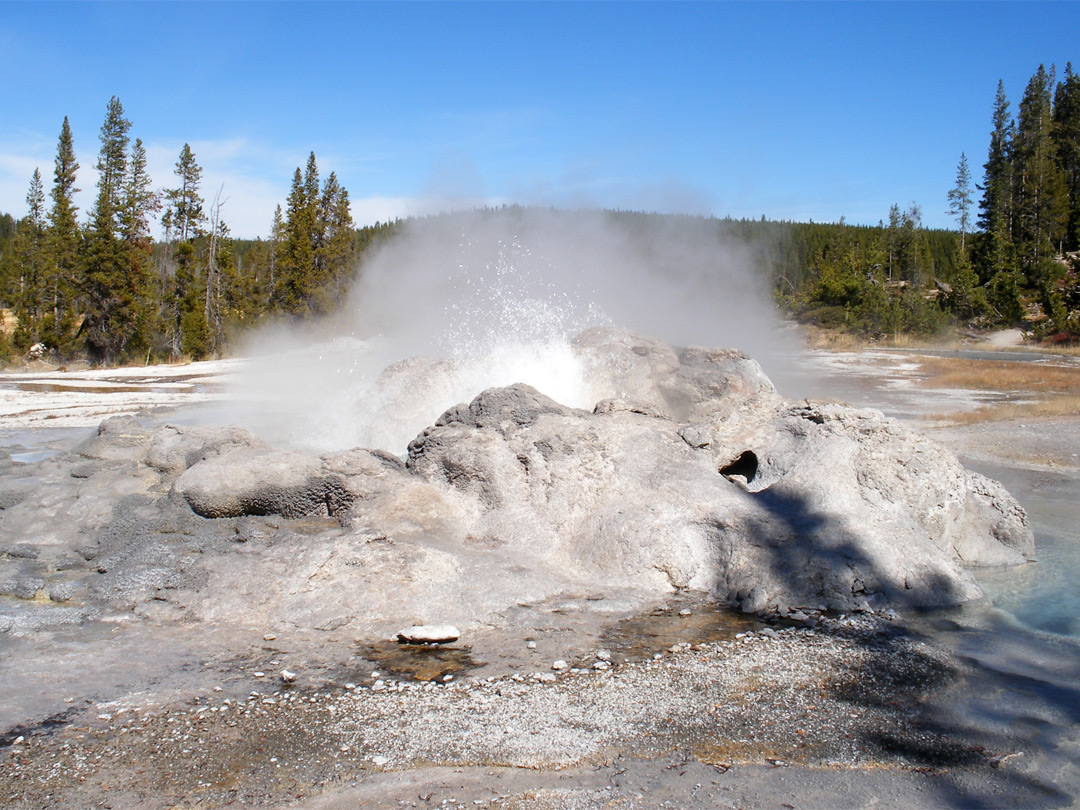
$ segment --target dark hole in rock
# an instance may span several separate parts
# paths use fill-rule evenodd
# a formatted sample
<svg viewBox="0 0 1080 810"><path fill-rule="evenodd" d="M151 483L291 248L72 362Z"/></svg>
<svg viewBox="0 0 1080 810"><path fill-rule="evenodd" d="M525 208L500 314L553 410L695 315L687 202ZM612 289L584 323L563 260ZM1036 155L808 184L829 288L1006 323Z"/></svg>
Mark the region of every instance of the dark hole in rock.
<svg viewBox="0 0 1080 810"><path fill-rule="evenodd" d="M758 468L758 460L756 454L752 451L748 451L743 452L739 457L727 465L720 469L720 473L725 476L730 478L735 476L739 476L744 478L747 484L751 483L755 478Z"/></svg>

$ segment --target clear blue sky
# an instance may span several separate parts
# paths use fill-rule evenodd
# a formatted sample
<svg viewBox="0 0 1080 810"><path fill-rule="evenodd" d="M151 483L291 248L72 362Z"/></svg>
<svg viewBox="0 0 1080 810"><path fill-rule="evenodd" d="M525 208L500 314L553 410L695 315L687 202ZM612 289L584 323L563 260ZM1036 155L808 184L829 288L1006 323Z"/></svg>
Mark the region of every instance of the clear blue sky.
<svg viewBox="0 0 1080 810"><path fill-rule="evenodd" d="M0 210L22 216L32 170L39 165L48 189L61 121L69 116L80 163L83 214L92 201L99 131L109 96L117 95L150 154L154 186L167 188L180 147L189 141L203 170L206 198L223 188L223 216L238 236L266 235L275 203L284 203L293 171L314 150L323 176L333 169L349 191L358 223L473 201L612 207L780 219L877 223L893 203L922 205L926 225L950 227L945 198L962 151L981 180L996 84L1002 78L1015 113L1026 83L1040 63L1080 66L1080 3L482 3L0 3Z"/></svg>

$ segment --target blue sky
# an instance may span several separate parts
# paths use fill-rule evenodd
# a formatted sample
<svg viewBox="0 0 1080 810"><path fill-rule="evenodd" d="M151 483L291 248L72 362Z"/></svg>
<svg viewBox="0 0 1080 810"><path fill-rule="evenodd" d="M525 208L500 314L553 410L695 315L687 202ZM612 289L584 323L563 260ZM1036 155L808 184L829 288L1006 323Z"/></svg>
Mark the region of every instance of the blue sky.
<svg viewBox="0 0 1080 810"><path fill-rule="evenodd" d="M293 171L314 150L323 176L333 169L350 193L358 223L480 202L610 207L780 219L877 223L893 204L919 203L927 226L950 226L945 200L961 152L966 152L977 180L981 178L997 81L1003 79L1014 114L1026 84L1040 63L1080 66L1080 4L1076 3L310 3L0 3L0 210L22 216L33 167L40 167L48 188L62 118L69 116L79 160L83 213L92 201L99 131L109 97L116 94L148 152L155 187L172 185L172 169L184 141L190 143L203 170L204 197L221 191L224 218L239 237L266 235L275 205L285 201Z"/></svg>

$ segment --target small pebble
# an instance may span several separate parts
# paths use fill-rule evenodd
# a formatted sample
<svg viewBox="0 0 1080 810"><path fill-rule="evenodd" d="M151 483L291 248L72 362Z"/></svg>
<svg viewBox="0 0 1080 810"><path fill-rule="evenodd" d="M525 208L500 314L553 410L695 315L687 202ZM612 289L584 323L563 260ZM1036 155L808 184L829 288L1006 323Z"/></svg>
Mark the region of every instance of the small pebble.
<svg viewBox="0 0 1080 810"><path fill-rule="evenodd" d="M268 633L263 636L264 641L272 641L277 639L276 635L272 633Z"/></svg>
<svg viewBox="0 0 1080 810"><path fill-rule="evenodd" d="M555 661L552 665L552 669L557 671L561 671L566 669L568 665L566 661L560 659Z"/></svg>
<svg viewBox="0 0 1080 810"><path fill-rule="evenodd" d="M688 616L692 615L692 611L688 608L684 608L679 611L679 615L682 616Z"/></svg>

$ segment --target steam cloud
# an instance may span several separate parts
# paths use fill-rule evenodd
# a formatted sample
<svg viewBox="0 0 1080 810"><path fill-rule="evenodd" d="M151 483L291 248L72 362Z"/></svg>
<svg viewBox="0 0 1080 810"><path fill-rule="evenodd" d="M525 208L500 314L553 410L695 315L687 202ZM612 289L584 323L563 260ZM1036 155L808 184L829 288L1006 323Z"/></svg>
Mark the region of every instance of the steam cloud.
<svg viewBox="0 0 1080 810"><path fill-rule="evenodd" d="M722 222L690 217L653 217L605 212L574 212L515 208L414 219L365 263L340 314L303 332L282 327L262 334L248 351L256 357L238 392L243 411L237 418L272 441L323 451L366 445L401 454L410 440L451 405L468 401L485 388L524 381L565 405L589 408L610 393L593 389L572 350L570 340L585 328L601 325L622 327L678 345L708 345L743 349L767 368L783 348L765 274L751 247L725 235Z"/></svg>

